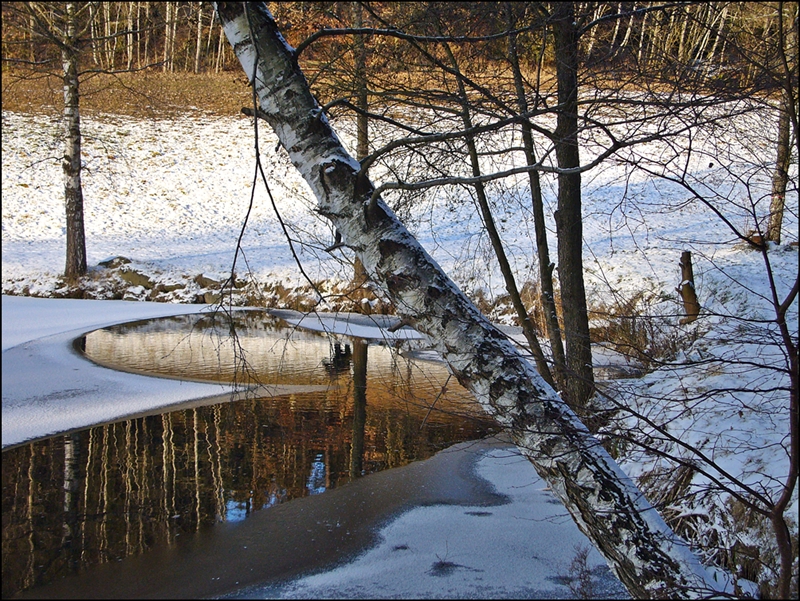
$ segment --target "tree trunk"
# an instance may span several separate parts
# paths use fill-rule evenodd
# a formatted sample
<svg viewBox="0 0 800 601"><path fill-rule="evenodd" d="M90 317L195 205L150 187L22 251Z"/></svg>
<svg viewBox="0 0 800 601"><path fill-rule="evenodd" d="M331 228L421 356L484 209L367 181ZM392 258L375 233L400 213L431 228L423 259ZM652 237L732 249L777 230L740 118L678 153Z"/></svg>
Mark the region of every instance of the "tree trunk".
<svg viewBox="0 0 800 601"><path fill-rule="evenodd" d="M681 270L681 283L677 289L682 299L686 316L681 319L679 323L683 325L694 322L697 318L701 308L697 298L693 274L693 269L691 255L691 251L684 251L681 256L680 264Z"/></svg>
<svg viewBox="0 0 800 601"><path fill-rule="evenodd" d="M681 12L682 19L681 34L680 32L679 43L677 53L677 59L679 64L683 65L685 60L686 37L691 14L691 7L686 7L685 12L681 9L677 9Z"/></svg>
<svg viewBox="0 0 800 601"><path fill-rule="evenodd" d="M356 35L355 40L355 68L356 104L360 111L356 116L357 126L357 141L356 156L357 160L362 161L369 155L369 121L366 113L369 107L368 96L368 90L366 74L366 48L363 35ZM357 256L354 260L354 271L353 282L360 285L367 281L368 276L360 260ZM360 29L363 25L362 7L360 3L354 2L352 6L354 27Z"/></svg>
<svg viewBox="0 0 800 601"><path fill-rule="evenodd" d="M136 15L135 28L136 32L135 35L136 43L135 41L136 49L136 63L138 68L141 68L142 64L141 55L141 33L142 29L141 16L141 2L136 2Z"/></svg>
<svg viewBox="0 0 800 601"><path fill-rule="evenodd" d="M641 23L641 27L639 45L637 57L637 64L640 69L643 69L644 67L643 59L645 58L644 53L644 44L646 29L646 24L648 17L650 13L645 12Z"/></svg>
<svg viewBox="0 0 800 601"><path fill-rule="evenodd" d="M724 8L718 18L719 24L713 45L708 55L705 60L706 68L707 72L711 69L719 44L720 40L723 39L724 29L727 20L727 16L729 8L729 4L725 4Z"/></svg>
<svg viewBox="0 0 800 601"><path fill-rule="evenodd" d="M621 20L620 14L622 10L622 2L617 2L616 11L617 17L615 20L615 24L613 32L611 39L609 43L609 47L608 56L613 56L616 43L622 19Z"/></svg>
<svg viewBox="0 0 800 601"><path fill-rule="evenodd" d="M524 335L528 343L539 373L549 385L556 386L540 345L533 329L533 325L526 309L521 299L514 275L506 255L503 244L496 227L484 186L482 182L477 182L473 185L483 221L503 277L505 285ZM462 121L465 130L470 131L473 127L468 96L461 77L457 76ZM481 177L480 163L474 136L468 135L466 141L473 176ZM458 64L448 45L444 45L454 71L460 75Z"/></svg>
<svg viewBox="0 0 800 601"><path fill-rule="evenodd" d="M205 58L206 66L208 66L210 61L209 60L210 55L211 42L213 35L216 18L216 11L212 10L211 15L211 19L206 43L205 52Z"/></svg>
<svg viewBox="0 0 800 601"><path fill-rule="evenodd" d="M127 29L126 38L126 53L127 57L126 68L129 72L132 68L134 57L134 34L133 15L134 3L129 1L126 22Z"/></svg>
<svg viewBox="0 0 800 601"><path fill-rule="evenodd" d="M170 48L170 35L171 29L170 22L172 10L172 2L165 2L165 25L163 62L162 69L165 72L171 70L169 66L171 59L171 55L169 54Z"/></svg>
<svg viewBox="0 0 800 601"><path fill-rule="evenodd" d="M566 367L564 350L558 318L552 277L554 267L550 259L545 221L544 206L538 171L529 171L529 178L539 270L540 286L540 300L554 365L554 377L559 389L563 390L566 383ZM527 113L529 109L525 92L516 46L516 36L511 34L508 43L509 58L514 76L518 108L521 114ZM527 165L536 165L536 159L532 130L528 121L522 123L522 137ZM507 2L506 8L507 14L511 20L511 8ZM509 30L514 28L509 20Z"/></svg>
<svg viewBox="0 0 800 601"><path fill-rule="evenodd" d="M144 56L144 65L149 65L149 57L150 33L151 29L150 22L150 2L145 2L145 27Z"/></svg>
<svg viewBox="0 0 800 601"><path fill-rule="evenodd" d="M194 64L194 72L195 74L199 73L200 67L200 60L202 44L202 16L203 18L202 2L197 2L197 25L196 46Z"/></svg>
<svg viewBox="0 0 800 601"><path fill-rule="evenodd" d="M637 4L634 2L631 9L631 16L629 20L627 25L626 32L620 45L620 49L624 51L627 47L630 36L633 30L636 14L635 12Z"/></svg>
<svg viewBox="0 0 800 601"><path fill-rule="evenodd" d="M114 67L114 57L111 48L111 5L108 1L103 3L101 3L104 23L104 34L103 45L105 56L105 65L112 71Z"/></svg>
<svg viewBox="0 0 800 601"><path fill-rule="evenodd" d="M82 185L81 180L81 138L79 106L78 51L75 47L75 3L66 3L67 31L66 41L61 50L64 75L64 123L65 147L62 165L64 173L66 223L66 255L65 276L68 281L73 281L86 274L87 264L84 225Z"/></svg>
<svg viewBox="0 0 800 601"><path fill-rule="evenodd" d="M97 66L103 69L102 52L98 50L98 43L97 39L99 38L97 31L98 30L97 21L98 15L99 13L94 3L89 5L90 21L90 35L91 39L90 43L92 50L93 63Z"/></svg>
<svg viewBox="0 0 800 601"><path fill-rule="evenodd" d="M586 404L594 389L587 306L583 277L582 244L581 173L559 173L558 178L558 209L556 213L558 252L558 269L566 349L566 364L569 375L562 393L574 409L581 410ZM553 26L559 106L554 142L558 166L562 169L572 169L580 166L578 143L577 103L578 91L577 75L578 55L578 37L572 2L555 3L553 15Z"/></svg>
<svg viewBox="0 0 800 601"><path fill-rule="evenodd" d="M725 588L710 575L688 548L669 528L636 487L554 391L541 378L533 367L455 286L381 199L369 203L374 189L369 181L358 177L360 164L345 151L313 96L293 52L279 32L266 6L261 3L218 3L217 12L226 34L260 100L260 107L292 161L318 199L317 212L330 219L361 258L373 281L380 284L402 315L428 336L459 382L473 392L484 408L509 430L516 443L571 513L575 522L605 556L614 570L635 597L690 597L713 594Z"/></svg>
<svg viewBox="0 0 800 601"><path fill-rule="evenodd" d="M224 65L224 57L223 59L224 51L224 37L223 32L224 31L220 30L219 35L216 55L215 64L215 73L219 73L221 69Z"/></svg>
<svg viewBox="0 0 800 601"><path fill-rule="evenodd" d="M169 37L169 42L170 46L169 51L169 68L170 72L174 72L175 68L175 43L177 31L178 15L179 6L178 2L174 2L172 10L172 22Z"/></svg>
<svg viewBox="0 0 800 601"><path fill-rule="evenodd" d="M701 21L704 32L703 36L699 44L693 60L693 64L700 65L710 38L712 25L712 21L713 5L710 3L705 5L705 7Z"/></svg>
<svg viewBox="0 0 800 601"><path fill-rule="evenodd" d="M32 63L36 63L36 43L34 39L35 22L34 15L29 15L28 29L29 53L28 60Z"/></svg>
<svg viewBox="0 0 800 601"><path fill-rule="evenodd" d="M669 23L666 29L665 35L663 36L662 41L663 45L661 50L662 54L665 58L670 57L670 53L672 46L673 41L675 14L674 10L669 12Z"/></svg>
<svg viewBox="0 0 800 601"><path fill-rule="evenodd" d="M585 58L586 62L590 61L595 42L598 27L596 26L591 28L589 35L589 39L587 44L587 48L585 52ZM597 5L591 19L592 22L598 19L605 7L604 3L597 3Z"/></svg>
<svg viewBox="0 0 800 601"><path fill-rule="evenodd" d="M782 224L785 204L785 198L788 181L788 173L791 153L790 144L790 119L787 93L783 91L781 95L781 100L779 111L777 150L777 159L772 181L770 212L766 236L767 240L780 244Z"/></svg>

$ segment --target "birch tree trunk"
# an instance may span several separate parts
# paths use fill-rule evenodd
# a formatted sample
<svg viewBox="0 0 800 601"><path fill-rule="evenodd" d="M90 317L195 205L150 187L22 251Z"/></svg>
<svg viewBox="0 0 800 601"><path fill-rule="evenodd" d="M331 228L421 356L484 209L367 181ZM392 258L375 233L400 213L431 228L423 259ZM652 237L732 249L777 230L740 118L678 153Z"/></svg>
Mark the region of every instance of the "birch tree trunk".
<svg viewBox="0 0 800 601"><path fill-rule="evenodd" d="M126 40L126 52L127 56L126 69L130 71L133 63L134 49L134 36L133 15L134 3L129 1L126 22L127 27Z"/></svg>
<svg viewBox="0 0 800 601"><path fill-rule="evenodd" d="M211 15L211 20L208 33L205 50L205 54L206 68L207 68L210 61L209 57L211 56L210 52L211 42L213 36L216 17L216 11L212 10Z"/></svg>
<svg viewBox="0 0 800 601"><path fill-rule="evenodd" d="M682 11L682 23L677 54L677 59L680 64L683 64L685 60L686 37L691 14L691 7L687 7L685 12Z"/></svg>
<svg viewBox="0 0 800 601"><path fill-rule="evenodd" d="M165 25L163 63L162 69L164 73L171 69L170 66L171 59L170 50L170 40L172 7L172 2L165 2Z"/></svg>
<svg viewBox="0 0 800 601"><path fill-rule="evenodd" d="M202 21L203 15L202 2L197 2L197 26L196 45L193 71L195 74L199 73L202 42Z"/></svg>
<svg viewBox="0 0 800 601"><path fill-rule="evenodd" d="M111 47L111 5L108 1L103 3L101 3L102 9L104 31L103 44L105 58L104 62L111 71L114 67L114 59Z"/></svg>
<svg viewBox="0 0 800 601"><path fill-rule="evenodd" d="M641 23L641 27L639 45L637 57L637 63L641 69L644 65L643 63L644 53L644 44L646 29L646 24L648 17L650 13L645 12Z"/></svg>
<svg viewBox="0 0 800 601"><path fill-rule="evenodd" d="M97 33L98 29L97 18L98 20L98 10L93 3L89 4L90 20L90 32L93 63L103 69L102 51L98 50L99 41L98 40L99 37Z"/></svg>
<svg viewBox="0 0 800 601"><path fill-rule="evenodd" d="M63 69L64 93L64 123L65 145L62 165L64 174L66 226L66 253L65 278L71 282L84 275L87 270L87 263L84 224L82 183L81 178L81 139L79 103L78 51L74 44L76 32L74 3L66 3L67 28L65 42L61 47L61 54Z"/></svg>
<svg viewBox="0 0 800 601"><path fill-rule="evenodd" d="M723 39L724 29L727 20L727 16L729 8L729 4L726 4L718 18L718 23L719 23L716 35L711 49L706 59L706 69L707 71L711 69L721 39Z"/></svg>
<svg viewBox="0 0 800 601"><path fill-rule="evenodd" d="M149 64L149 59L150 33L151 29L150 22L150 2L144 2L145 19L144 34L145 35L144 44L144 51L143 65L139 66L145 66Z"/></svg>
<svg viewBox="0 0 800 601"><path fill-rule="evenodd" d="M216 8L227 37L257 93L262 111L295 165L317 197L317 212L330 219L342 234L344 242L358 254L373 281L380 285L393 301L399 313L429 337L460 383L472 391L485 410L510 432L518 446L569 511L579 528L590 538L634 597L702 597L725 590L680 540L559 396L545 383L533 367L452 282L380 198L372 202L373 185L359 175L360 164L347 153L316 102L292 50L286 43L264 3L217 3Z"/></svg>
<svg viewBox="0 0 800 601"><path fill-rule="evenodd" d="M170 31L168 38L169 40L169 71L172 72L175 70L175 43L177 28L179 4L175 2L172 8L172 19Z"/></svg>
<svg viewBox="0 0 800 601"><path fill-rule="evenodd" d="M619 17L615 19L615 24L612 36L609 45L609 56L613 56L614 50L620 27L622 19ZM617 2L616 12L617 14L621 13L622 9L622 2Z"/></svg>

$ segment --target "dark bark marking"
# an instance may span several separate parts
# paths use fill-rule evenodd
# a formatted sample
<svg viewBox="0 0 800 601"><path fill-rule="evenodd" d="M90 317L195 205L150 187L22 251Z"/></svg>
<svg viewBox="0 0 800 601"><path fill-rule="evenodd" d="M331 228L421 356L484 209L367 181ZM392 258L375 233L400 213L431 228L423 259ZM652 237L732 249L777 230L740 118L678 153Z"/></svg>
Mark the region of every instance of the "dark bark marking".
<svg viewBox="0 0 800 601"><path fill-rule="evenodd" d="M365 216L365 220L369 228L370 227L378 227L380 224L388 222L390 218L383 207L376 201L367 203L364 208Z"/></svg>
<svg viewBox="0 0 800 601"><path fill-rule="evenodd" d="M389 275L386 279L387 285L392 292L398 293L407 290L417 288L419 284L419 278L414 275L402 274L395 274Z"/></svg>
<svg viewBox="0 0 800 601"><path fill-rule="evenodd" d="M382 258L387 258L399 253L409 250L407 246L401 242L393 239L383 239L378 242L378 248Z"/></svg>

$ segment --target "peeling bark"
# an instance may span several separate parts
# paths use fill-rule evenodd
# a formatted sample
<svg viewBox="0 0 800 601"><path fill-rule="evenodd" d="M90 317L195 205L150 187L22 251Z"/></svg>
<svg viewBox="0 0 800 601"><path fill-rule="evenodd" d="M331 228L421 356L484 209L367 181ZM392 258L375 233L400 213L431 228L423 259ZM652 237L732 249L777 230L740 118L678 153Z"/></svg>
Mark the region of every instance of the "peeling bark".
<svg viewBox="0 0 800 601"><path fill-rule="evenodd" d="M727 587L715 581L682 540L675 535L630 480L564 402L507 339L474 306L411 235L382 200L370 204L373 187L368 181L356 186L360 164L346 152L315 101L290 49L263 3L217 3L217 11L231 45L258 94L262 111L295 165L318 198L318 212L328 217L339 231L345 244L354 249L373 281L386 291L403 317L428 336L459 382L473 392L486 411L510 432L518 446L569 511L579 528L590 538L634 597L700 597L724 591Z"/></svg>

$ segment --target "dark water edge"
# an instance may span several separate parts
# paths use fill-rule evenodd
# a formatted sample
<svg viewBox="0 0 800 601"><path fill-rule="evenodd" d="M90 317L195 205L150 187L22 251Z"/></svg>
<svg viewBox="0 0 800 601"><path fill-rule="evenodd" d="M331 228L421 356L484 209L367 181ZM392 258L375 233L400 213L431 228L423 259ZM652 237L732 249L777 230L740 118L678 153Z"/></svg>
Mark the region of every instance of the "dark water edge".
<svg viewBox="0 0 800 601"><path fill-rule="evenodd" d="M378 529L401 512L416 506L451 504L471 506L491 506L508 502L505 497L496 493L491 485L475 475L474 466L488 449L508 446L509 442L491 437L483 440L460 443L426 460L360 478L320 495L311 495L255 513L246 521L219 524L176 539L174 544L157 546L148 552L90 568L18 594L13 598L184 598L215 597L244 591L249 587L276 584L301 575L343 564L376 542Z"/></svg>
<svg viewBox="0 0 800 601"><path fill-rule="evenodd" d="M403 358L394 351L351 338L336 338L286 331L277 324L259 322L257 336L245 327L243 339L255 340L265 381L294 385L313 384L315 391L199 406L114 422L4 450L2 456L3 504L3 598L28 590L32 594L68 576L92 575L108 566L130 565L151 555L171 557L233 528L249 530L254 516L277 516L298 501L325 496L365 475L423 460L457 442L477 439L497 430L465 392L449 382L443 366ZM124 356L134 347L157 361L161 356L181 368L188 354L175 351L174 330L167 328L169 353L163 353L164 341L158 334L164 324L154 320L124 327L134 338L113 330L100 336L108 353L118 352L106 343L118 337ZM198 357L199 342L187 345L189 357ZM201 332L193 321L170 321L189 325L194 332ZM137 576L149 580L152 566ZM148 367L139 356L134 369ZM88 335L83 347L93 348ZM211 356L220 366L220 353ZM287 359L288 348L297 359ZM269 358L268 349L280 355Z"/></svg>

